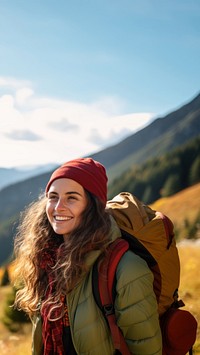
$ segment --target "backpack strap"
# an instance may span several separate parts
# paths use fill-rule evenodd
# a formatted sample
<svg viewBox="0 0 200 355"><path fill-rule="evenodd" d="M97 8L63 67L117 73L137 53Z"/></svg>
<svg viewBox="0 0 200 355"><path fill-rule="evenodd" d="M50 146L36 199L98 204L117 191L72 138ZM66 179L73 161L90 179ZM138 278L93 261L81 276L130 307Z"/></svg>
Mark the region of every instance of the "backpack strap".
<svg viewBox="0 0 200 355"><path fill-rule="evenodd" d="M120 351L124 355L129 355L130 352L126 343L123 335L119 327L118 327L115 314L114 303L116 292L116 270L119 262L126 251L130 249L130 243L132 248L136 253L144 258L150 267L154 266L158 263L140 242L133 236L121 229L122 238L117 239L110 244L104 255L97 259L93 267L92 280L93 293L95 301L102 312L107 322L110 329L113 342L115 349Z"/></svg>
<svg viewBox="0 0 200 355"><path fill-rule="evenodd" d="M98 280L97 291L93 283L93 288L94 296L98 305L99 305L108 323L111 333L113 343L115 350L119 350L121 354L125 355L129 355L131 354L126 343L123 335L119 327L118 327L115 314L113 294L113 286L115 278L116 269L119 262L121 258L124 254L129 248L128 242L122 239L116 239L108 248L106 254L102 260L100 260L99 264L97 277L95 277L93 272L93 280L96 279ZM100 300L97 300L95 296L99 291Z"/></svg>
<svg viewBox="0 0 200 355"><path fill-rule="evenodd" d="M174 227L172 222L167 216L160 212L156 212L156 216L161 218L162 219L166 234L166 238L168 243L167 248L168 250L169 248L172 243L174 236Z"/></svg>

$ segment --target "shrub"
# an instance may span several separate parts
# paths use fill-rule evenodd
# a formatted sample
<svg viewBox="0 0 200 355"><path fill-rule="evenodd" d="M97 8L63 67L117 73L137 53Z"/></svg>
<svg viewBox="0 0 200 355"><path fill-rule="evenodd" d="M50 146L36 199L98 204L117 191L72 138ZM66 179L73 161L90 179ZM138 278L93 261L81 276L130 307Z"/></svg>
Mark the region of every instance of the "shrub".
<svg viewBox="0 0 200 355"><path fill-rule="evenodd" d="M13 307L14 302L16 293L16 290L13 286L11 290L12 291L8 294L4 307L4 315L2 319L2 321L7 328L12 332L18 332L20 329L22 324L25 323L30 322L29 318L23 311L19 311Z"/></svg>

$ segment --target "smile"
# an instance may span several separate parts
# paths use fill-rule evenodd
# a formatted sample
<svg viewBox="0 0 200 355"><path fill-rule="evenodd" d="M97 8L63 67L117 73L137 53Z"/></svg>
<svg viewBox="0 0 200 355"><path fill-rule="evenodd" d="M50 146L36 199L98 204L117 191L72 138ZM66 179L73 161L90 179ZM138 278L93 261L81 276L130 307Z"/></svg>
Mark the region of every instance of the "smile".
<svg viewBox="0 0 200 355"><path fill-rule="evenodd" d="M54 216L54 219L57 221L67 221L72 219L72 217L58 216Z"/></svg>

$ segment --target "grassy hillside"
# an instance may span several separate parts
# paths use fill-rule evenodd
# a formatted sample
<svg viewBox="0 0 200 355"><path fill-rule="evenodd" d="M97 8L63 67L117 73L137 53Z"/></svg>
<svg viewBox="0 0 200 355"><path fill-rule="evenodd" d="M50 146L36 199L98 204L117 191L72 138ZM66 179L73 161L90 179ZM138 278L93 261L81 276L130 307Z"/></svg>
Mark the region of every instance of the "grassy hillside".
<svg viewBox="0 0 200 355"><path fill-rule="evenodd" d="M164 198L158 199L155 203L151 204L151 208L158 210L167 215L173 222L175 226L175 231L178 230L180 231L180 239L188 238L188 235L183 233L186 233L186 226L189 222L191 224L195 222L200 213L200 183L197 184L179 192L172 196ZM200 226L199 229L199 233L198 235L200 239Z"/></svg>
<svg viewBox="0 0 200 355"><path fill-rule="evenodd" d="M189 310L195 317L197 319L198 325L197 339L194 348L194 355L200 355L200 304L198 295L200 294L200 279L196 276L199 274L200 266L200 243L190 242L188 243L180 243L178 246L180 260L181 266L181 279L179 291L180 298L184 301L185 305L184 309Z"/></svg>
<svg viewBox="0 0 200 355"><path fill-rule="evenodd" d="M13 333L9 332L9 331L2 322L1 320L3 316L4 307L5 305L5 301L7 296L10 291L10 286L5 286L7 287L1 287L0 290L0 345L0 354L3 355L30 355L31 353L31 324L27 324L21 328L21 331L17 333Z"/></svg>

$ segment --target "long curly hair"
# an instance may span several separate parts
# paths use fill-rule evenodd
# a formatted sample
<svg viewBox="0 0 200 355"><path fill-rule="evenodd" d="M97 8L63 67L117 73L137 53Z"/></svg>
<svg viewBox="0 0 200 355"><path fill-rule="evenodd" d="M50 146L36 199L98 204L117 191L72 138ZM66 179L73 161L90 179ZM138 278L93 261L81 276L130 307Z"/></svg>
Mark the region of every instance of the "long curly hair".
<svg viewBox="0 0 200 355"><path fill-rule="evenodd" d="M14 242L15 264L15 282L18 289L15 301L15 307L24 311L31 316L39 309L41 304L45 304L49 306L52 311L61 304L61 295L64 295L70 291L80 279L81 275L86 271L85 258L88 252L95 250L105 251L110 238L109 234L111 222L109 215L101 201L86 190L88 203L86 208L82 213L80 225L69 234L68 238L64 241L63 236L55 233L52 228L48 220L46 212L46 196L39 197L39 200L31 204L22 214L16 237ZM48 271L42 267L44 259L49 257L51 261L48 266ZM49 274L52 284L49 286ZM49 294L47 291L51 285L51 291ZM54 261L52 265L52 257Z"/></svg>

